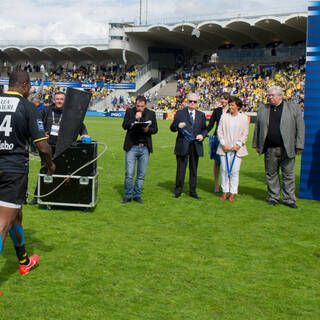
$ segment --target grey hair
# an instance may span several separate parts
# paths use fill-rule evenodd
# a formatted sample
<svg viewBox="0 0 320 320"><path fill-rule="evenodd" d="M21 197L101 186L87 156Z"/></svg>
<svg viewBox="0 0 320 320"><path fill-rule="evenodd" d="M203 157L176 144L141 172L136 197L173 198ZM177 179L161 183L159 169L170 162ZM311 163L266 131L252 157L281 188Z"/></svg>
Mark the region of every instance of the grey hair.
<svg viewBox="0 0 320 320"><path fill-rule="evenodd" d="M267 91L268 95L271 91L275 91L277 95L279 95L283 96L283 89L279 86L272 86L268 88Z"/></svg>
<svg viewBox="0 0 320 320"><path fill-rule="evenodd" d="M196 93L191 93L187 95L187 100L190 100L190 97L194 96L195 97L196 97L199 102L199 95Z"/></svg>

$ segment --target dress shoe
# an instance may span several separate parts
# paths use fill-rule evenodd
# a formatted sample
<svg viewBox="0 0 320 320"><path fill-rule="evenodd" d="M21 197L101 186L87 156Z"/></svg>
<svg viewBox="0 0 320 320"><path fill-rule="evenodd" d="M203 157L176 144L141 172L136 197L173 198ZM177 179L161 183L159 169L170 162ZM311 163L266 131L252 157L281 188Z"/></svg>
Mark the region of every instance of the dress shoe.
<svg viewBox="0 0 320 320"><path fill-rule="evenodd" d="M127 203L131 201L131 198L125 198L119 202L122 204Z"/></svg>
<svg viewBox="0 0 320 320"><path fill-rule="evenodd" d="M283 204L293 209L297 209L299 207L295 204L297 203L291 202L293 203L285 203Z"/></svg>
<svg viewBox="0 0 320 320"><path fill-rule="evenodd" d="M202 199L199 197L201 196L197 196L199 195L195 193L196 194L190 194L190 197L192 197L198 200Z"/></svg>
<svg viewBox="0 0 320 320"><path fill-rule="evenodd" d="M272 200L267 200L268 205L273 206L274 206L278 203L276 201Z"/></svg>
<svg viewBox="0 0 320 320"><path fill-rule="evenodd" d="M222 201L224 201L228 199L229 194L227 193L223 193L221 198L219 199Z"/></svg>
<svg viewBox="0 0 320 320"><path fill-rule="evenodd" d="M34 205L38 204L38 202L37 198L33 198L29 203L29 205Z"/></svg>
<svg viewBox="0 0 320 320"><path fill-rule="evenodd" d="M234 202L236 197L236 194L230 194L229 200L230 202Z"/></svg>
<svg viewBox="0 0 320 320"><path fill-rule="evenodd" d="M136 197L134 198L133 199L133 200L141 204L145 203L144 202L141 198Z"/></svg>
<svg viewBox="0 0 320 320"><path fill-rule="evenodd" d="M173 193L172 198L178 198L182 195L180 194Z"/></svg>

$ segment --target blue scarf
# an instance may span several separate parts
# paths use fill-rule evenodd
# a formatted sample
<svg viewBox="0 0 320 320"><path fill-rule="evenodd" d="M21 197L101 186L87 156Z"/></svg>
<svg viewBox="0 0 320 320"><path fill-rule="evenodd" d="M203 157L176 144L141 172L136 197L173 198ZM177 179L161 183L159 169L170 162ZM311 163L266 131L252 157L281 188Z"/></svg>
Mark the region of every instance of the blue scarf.
<svg viewBox="0 0 320 320"><path fill-rule="evenodd" d="M186 140L189 141L193 141L196 139L194 138L193 138L191 133L187 130L184 128L183 129L182 127L181 132Z"/></svg>
<svg viewBox="0 0 320 320"><path fill-rule="evenodd" d="M231 166L229 167L228 155L227 151L225 155L226 159L226 164L227 168L228 178L230 178L234 164L237 152L235 152L231 163Z"/></svg>

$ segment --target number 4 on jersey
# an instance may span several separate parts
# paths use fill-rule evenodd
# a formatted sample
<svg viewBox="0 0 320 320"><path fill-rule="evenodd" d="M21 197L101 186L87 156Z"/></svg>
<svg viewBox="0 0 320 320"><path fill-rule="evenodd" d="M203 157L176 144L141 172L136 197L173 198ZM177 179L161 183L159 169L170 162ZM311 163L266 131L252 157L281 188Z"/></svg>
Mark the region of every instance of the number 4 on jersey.
<svg viewBox="0 0 320 320"><path fill-rule="evenodd" d="M3 120L0 126L0 132L3 131L6 137L9 137L11 132L12 132L11 121L11 115L6 115Z"/></svg>

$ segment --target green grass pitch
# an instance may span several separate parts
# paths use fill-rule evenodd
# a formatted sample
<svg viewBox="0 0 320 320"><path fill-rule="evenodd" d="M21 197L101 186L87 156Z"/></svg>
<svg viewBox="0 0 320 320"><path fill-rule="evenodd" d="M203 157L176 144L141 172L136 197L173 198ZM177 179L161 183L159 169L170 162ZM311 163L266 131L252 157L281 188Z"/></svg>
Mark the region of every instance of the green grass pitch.
<svg viewBox="0 0 320 320"><path fill-rule="evenodd" d="M239 194L234 203L219 201L219 195L213 193L213 164L208 155L208 140L205 141L205 156L199 160L197 192L201 197L201 201L188 197L188 174L182 198L172 199L175 177L176 163L173 151L176 135L169 130L170 121L158 121L159 131L153 138L154 152L151 156L145 180L143 193L144 205L137 203L119 204L123 194L124 170L124 152L122 148L125 132L121 126L122 119L86 118L86 124L93 139L106 143L110 149L98 160L99 183L99 201L95 210L85 213L80 210L46 210L33 206L24 206L24 225L27 251L31 254L36 253L40 255L40 266L24 277L19 274L17 261L11 240L7 238L0 263L0 319L52 319L171 320L232 319L239 320L272 319L320 319L320 202L297 199L298 209L294 210L281 205L271 207L266 204L266 186L262 159L251 147L253 126L247 143L249 154L241 163ZM29 188L33 191L40 164L39 160L32 160L30 165ZM299 179L300 158L297 158L297 188Z"/></svg>

